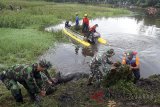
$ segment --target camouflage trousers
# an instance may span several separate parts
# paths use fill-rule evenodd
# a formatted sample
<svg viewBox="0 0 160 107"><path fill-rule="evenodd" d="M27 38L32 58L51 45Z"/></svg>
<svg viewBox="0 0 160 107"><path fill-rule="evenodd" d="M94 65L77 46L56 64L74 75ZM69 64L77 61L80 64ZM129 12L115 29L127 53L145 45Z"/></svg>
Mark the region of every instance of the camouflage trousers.
<svg viewBox="0 0 160 107"><path fill-rule="evenodd" d="M39 93L33 93L31 89L30 91L30 89L25 81L17 81L13 79L5 78L3 78L2 82L3 82L7 89L10 90L12 95L16 101L17 102L23 102L23 97L21 91L21 90L18 83L19 83L24 86L24 87L27 91L30 97L31 101L36 101L37 99L37 94ZM37 81L37 85L40 87L42 87L46 88L46 90L45 90L47 95L48 95L54 92L55 91L55 87L50 86L46 85L45 84L45 87L43 85L43 81L39 79Z"/></svg>
<svg viewBox="0 0 160 107"><path fill-rule="evenodd" d="M91 71L88 82L88 84L91 84L93 80L97 81L98 82L102 80L103 76L103 75L100 69L98 68L100 67L97 67L89 69L91 70Z"/></svg>
<svg viewBox="0 0 160 107"><path fill-rule="evenodd" d="M17 82L18 81L16 81L12 79L4 78L2 81L8 90L10 90L13 97L15 98L16 102L23 102L23 98L21 92L21 90Z"/></svg>

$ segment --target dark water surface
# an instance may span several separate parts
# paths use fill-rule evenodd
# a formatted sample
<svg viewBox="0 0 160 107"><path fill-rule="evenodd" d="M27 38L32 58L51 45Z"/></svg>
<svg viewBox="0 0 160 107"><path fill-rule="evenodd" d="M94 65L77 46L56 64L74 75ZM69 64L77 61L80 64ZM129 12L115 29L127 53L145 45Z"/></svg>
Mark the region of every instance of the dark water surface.
<svg viewBox="0 0 160 107"><path fill-rule="evenodd" d="M82 47L78 48L78 46L71 43L66 44L62 43L57 43L55 48L52 48L45 53L41 58L44 58L52 62L55 67L63 73L66 74L74 72L84 72L89 73L89 70L88 63L93 55L98 51L100 53L109 48L114 48L116 53L112 60L116 60L121 61L123 53L127 50L132 50L137 51L140 58L140 69L142 77L147 77L150 75L155 74L159 74L160 72L160 19L154 18L150 18L139 16L135 16L133 17L124 17L104 18L100 18L93 20L90 21L91 25L97 24L100 26L96 29L101 34L103 38L108 40L109 44L113 45L112 46L108 46L102 45L92 47L92 49L87 49ZM61 29L64 27L64 22L61 24L53 27L47 28L45 29L49 31Z"/></svg>

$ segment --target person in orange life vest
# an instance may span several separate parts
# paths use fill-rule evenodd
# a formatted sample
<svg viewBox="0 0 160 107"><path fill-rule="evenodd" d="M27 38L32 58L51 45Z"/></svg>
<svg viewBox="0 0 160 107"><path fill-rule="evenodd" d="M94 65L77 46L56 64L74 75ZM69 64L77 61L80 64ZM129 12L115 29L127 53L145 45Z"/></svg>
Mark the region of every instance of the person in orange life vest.
<svg viewBox="0 0 160 107"><path fill-rule="evenodd" d="M130 65L130 69L131 69L135 77L134 82L134 83L138 82L136 81L140 79L140 70L139 72L140 68L139 57L138 58L137 52L131 51L126 53L125 54L125 55L122 60L122 64L125 64Z"/></svg>
<svg viewBox="0 0 160 107"><path fill-rule="evenodd" d="M82 31L83 33L87 33L89 30L89 21L88 16L89 15L85 14L83 20L82 27Z"/></svg>

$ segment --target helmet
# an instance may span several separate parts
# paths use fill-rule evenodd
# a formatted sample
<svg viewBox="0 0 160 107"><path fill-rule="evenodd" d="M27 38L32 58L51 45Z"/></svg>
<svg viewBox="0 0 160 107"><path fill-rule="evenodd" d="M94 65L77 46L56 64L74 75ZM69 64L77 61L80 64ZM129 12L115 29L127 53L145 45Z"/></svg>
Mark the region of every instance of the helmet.
<svg viewBox="0 0 160 107"><path fill-rule="evenodd" d="M113 56L115 54L114 49L109 49L108 51L107 49L106 56L112 57L110 56Z"/></svg>
<svg viewBox="0 0 160 107"><path fill-rule="evenodd" d="M52 64L48 61L47 61L44 59L43 59L39 61L39 65L44 68L48 68L47 69L51 68Z"/></svg>
<svg viewBox="0 0 160 107"><path fill-rule="evenodd" d="M132 59L134 55L138 54L136 53L138 52L130 51L126 53L126 56L128 59Z"/></svg>
<svg viewBox="0 0 160 107"><path fill-rule="evenodd" d="M83 15L86 17L89 15L85 14Z"/></svg>
<svg viewBox="0 0 160 107"><path fill-rule="evenodd" d="M77 11L75 14L78 15Z"/></svg>
<svg viewBox="0 0 160 107"><path fill-rule="evenodd" d="M133 51L130 51L126 53L127 58L128 57L132 57L133 55Z"/></svg>

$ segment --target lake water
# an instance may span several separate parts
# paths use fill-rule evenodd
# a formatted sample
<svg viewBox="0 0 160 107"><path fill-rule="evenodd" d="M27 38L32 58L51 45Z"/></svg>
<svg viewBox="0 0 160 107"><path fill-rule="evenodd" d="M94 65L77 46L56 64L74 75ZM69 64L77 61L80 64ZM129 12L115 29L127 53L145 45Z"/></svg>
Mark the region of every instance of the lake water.
<svg viewBox="0 0 160 107"><path fill-rule="evenodd" d="M54 66L58 70L65 74L71 73L74 72L83 72L87 73L91 72L89 70L88 63L94 54L98 52L100 53L106 50L107 49L111 48L115 49L116 54L113 58L114 61L121 61L124 52L128 50L132 50L138 52L138 56L140 57L140 68L141 76L143 77L147 77L153 74L159 74L160 72L160 23L160 19L156 18L152 18L139 16L134 16L130 17L120 17L104 18L100 18L92 20L90 20L90 25L98 24L99 26L96 30L101 34L102 38L106 39L111 45L112 46L102 45L95 46L90 49L84 48L72 43L59 43L55 44L55 47L48 50L41 58L44 58L51 62ZM44 29L49 31L60 30L64 27L64 21L63 23L56 26L52 26L48 28Z"/></svg>

